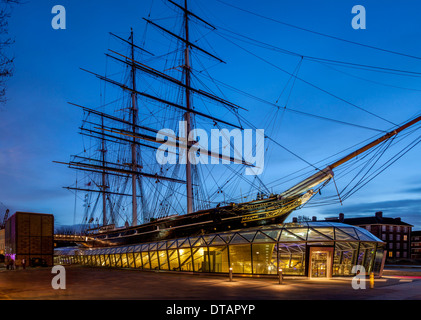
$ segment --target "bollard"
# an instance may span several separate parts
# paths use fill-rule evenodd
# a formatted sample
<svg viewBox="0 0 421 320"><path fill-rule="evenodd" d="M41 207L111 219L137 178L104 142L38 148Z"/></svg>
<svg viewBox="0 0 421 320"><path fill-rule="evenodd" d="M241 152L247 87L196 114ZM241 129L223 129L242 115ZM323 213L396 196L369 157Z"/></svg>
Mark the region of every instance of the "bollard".
<svg viewBox="0 0 421 320"><path fill-rule="evenodd" d="M370 289L373 289L374 287L374 272L371 272L369 278L370 285Z"/></svg>
<svg viewBox="0 0 421 320"><path fill-rule="evenodd" d="M282 284L283 282L283 276L282 269L279 269L278 272L279 284Z"/></svg>
<svg viewBox="0 0 421 320"><path fill-rule="evenodd" d="M232 268L229 268L229 281L233 281L232 270Z"/></svg>

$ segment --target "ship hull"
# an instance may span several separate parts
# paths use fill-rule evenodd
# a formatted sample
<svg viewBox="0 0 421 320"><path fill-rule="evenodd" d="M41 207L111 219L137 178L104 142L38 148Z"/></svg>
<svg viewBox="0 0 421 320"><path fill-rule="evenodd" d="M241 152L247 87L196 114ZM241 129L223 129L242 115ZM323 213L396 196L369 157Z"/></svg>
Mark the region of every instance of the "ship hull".
<svg viewBox="0 0 421 320"><path fill-rule="evenodd" d="M85 245L92 247L117 246L137 244L158 241L203 235L209 233L222 232L272 224L276 224L283 223L290 213L305 203L311 197L312 193L307 193L301 196L285 199L280 199L276 197L251 202L239 205L234 205L207 210L181 216L159 220L141 225L140 226L114 230L102 233L91 234L88 241Z"/></svg>

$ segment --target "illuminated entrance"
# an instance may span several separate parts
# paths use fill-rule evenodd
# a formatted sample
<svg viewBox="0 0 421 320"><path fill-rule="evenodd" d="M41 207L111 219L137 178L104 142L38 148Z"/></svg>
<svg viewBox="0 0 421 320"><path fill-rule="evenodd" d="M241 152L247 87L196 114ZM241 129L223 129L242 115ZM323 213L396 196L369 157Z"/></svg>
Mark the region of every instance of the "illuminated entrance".
<svg viewBox="0 0 421 320"><path fill-rule="evenodd" d="M333 248L325 247L311 247L309 255L309 269L308 271L310 278L331 278L332 274L332 269L333 265L332 264Z"/></svg>

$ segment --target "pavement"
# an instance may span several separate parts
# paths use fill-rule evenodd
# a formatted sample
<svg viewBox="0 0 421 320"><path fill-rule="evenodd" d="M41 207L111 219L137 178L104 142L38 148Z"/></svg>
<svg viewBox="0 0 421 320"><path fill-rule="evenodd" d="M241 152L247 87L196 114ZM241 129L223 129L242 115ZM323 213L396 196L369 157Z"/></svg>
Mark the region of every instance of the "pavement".
<svg viewBox="0 0 421 320"><path fill-rule="evenodd" d="M393 269L387 270L382 278L375 280L374 288L370 288L369 282L365 282L366 289L353 289L352 278L334 278L330 280L318 279L313 280L295 277L286 277L280 285L277 278L257 278L234 276L233 281L229 281L228 276L185 274L166 272L83 267L82 266L65 266L65 281L57 281L57 276L64 276L63 273L52 274L52 268L28 268L24 270L0 270L0 300L168 300L187 301L226 300L333 300L421 300L421 269L410 275L403 275ZM65 289L53 289L52 283L65 285Z"/></svg>

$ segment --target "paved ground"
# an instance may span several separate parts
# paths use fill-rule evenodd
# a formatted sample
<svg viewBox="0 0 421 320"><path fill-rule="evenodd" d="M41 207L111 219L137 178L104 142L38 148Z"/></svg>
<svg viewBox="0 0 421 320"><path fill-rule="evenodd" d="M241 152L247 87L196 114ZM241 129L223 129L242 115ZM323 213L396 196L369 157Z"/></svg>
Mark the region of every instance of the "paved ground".
<svg viewBox="0 0 421 320"><path fill-rule="evenodd" d="M10 271L4 270L0 271L0 299L23 300L157 300L289 300L368 300L372 299L389 300L401 300L406 299L421 300L421 277L421 273L411 275L401 276L388 271L386 277L376 280L374 289L370 289L368 282L365 290L353 290L350 278L344 278L328 280L312 280L292 278L285 279L282 285L278 284L277 279L235 277L231 283L227 277L169 273L121 269L109 269L69 266L66 269L66 290L54 290L51 285L52 280L56 275L51 273L51 268L40 268Z"/></svg>

